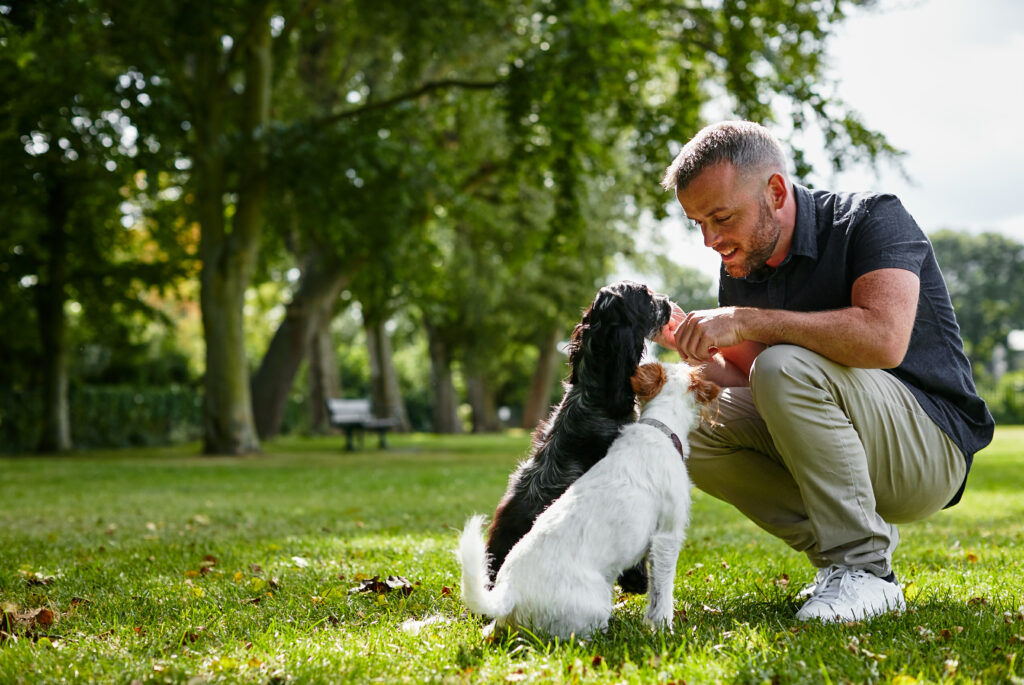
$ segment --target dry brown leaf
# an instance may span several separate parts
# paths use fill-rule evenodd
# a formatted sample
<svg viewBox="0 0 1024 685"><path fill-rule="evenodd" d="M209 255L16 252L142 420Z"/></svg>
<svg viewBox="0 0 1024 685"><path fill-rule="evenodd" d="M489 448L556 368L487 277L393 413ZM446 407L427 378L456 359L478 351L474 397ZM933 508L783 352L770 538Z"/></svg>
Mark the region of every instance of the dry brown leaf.
<svg viewBox="0 0 1024 685"><path fill-rule="evenodd" d="M413 591L413 584L407 579L401 576L390 575L383 581L377 576L364 580L358 585L349 589L348 594L359 593L368 593L383 594L398 590L407 596Z"/></svg>

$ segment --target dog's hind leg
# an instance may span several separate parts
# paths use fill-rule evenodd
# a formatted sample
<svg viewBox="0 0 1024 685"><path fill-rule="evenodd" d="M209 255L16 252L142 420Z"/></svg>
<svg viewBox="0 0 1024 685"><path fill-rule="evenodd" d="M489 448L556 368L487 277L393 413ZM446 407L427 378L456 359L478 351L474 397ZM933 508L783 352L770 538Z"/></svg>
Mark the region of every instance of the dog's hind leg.
<svg viewBox="0 0 1024 685"><path fill-rule="evenodd" d="M674 584L677 562L682 543L681 536L667 532L656 532L652 538L649 554L650 565L648 602L645 620L654 630L667 629L671 631L674 605Z"/></svg>
<svg viewBox="0 0 1024 685"><path fill-rule="evenodd" d="M617 581L623 592L634 594L643 594L647 592L648 588L647 559L643 559L632 567L623 571L619 576Z"/></svg>

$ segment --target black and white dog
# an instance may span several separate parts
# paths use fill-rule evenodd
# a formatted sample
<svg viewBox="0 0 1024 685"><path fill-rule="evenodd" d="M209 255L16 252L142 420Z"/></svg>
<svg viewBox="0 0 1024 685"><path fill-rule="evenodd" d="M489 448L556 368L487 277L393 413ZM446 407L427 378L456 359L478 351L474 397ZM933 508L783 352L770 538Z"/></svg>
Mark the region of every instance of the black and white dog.
<svg viewBox="0 0 1024 685"><path fill-rule="evenodd" d="M569 345L570 374L562 400L534 433L531 453L510 476L507 490L496 509L487 539L488 575L492 582L512 547L529 531L537 517L577 479L603 458L622 426L636 420L635 396L630 381L640 361L646 341L668 323L672 310L669 298L652 292L644 285L627 280L602 287L573 331ZM642 565L625 573L619 580L623 590L638 593L646 592L646 575Z"/></svg>
<svg viewBox="0 0 1024 685"><path fill-rule="evenodd" d="M642 365L636 374L638 395L651 394L639 421L623 428L604 459L587 471L538 517L531 530L510 550L492 588L488 590L487 559L481 534L482 516L470 517L461 535L457 552L461 564L463 600L472 612L495 618L491 629L522 627L561 639L581 638L606 627L612 611L612 586L618 573L649 556L650 584L645 620L654 629L670 628L673 615L673 587L678 556L688 522L691 486L684 463L688 449L686 437L704 407L718 394L718 386L703 380L687 364L663 365L655 363Z"/></svg>

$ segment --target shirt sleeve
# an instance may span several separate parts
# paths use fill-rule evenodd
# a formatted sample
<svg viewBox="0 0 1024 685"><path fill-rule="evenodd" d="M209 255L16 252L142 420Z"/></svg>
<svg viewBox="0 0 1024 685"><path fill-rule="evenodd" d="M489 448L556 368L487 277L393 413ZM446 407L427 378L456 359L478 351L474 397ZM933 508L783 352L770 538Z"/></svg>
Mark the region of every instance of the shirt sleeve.
<svg viewBox="0 0 1024 685"><path fill-rule="evenodd" d="M920 276L922 265L931 248L926 236L899 200L893 195L875 196L870 202L865 202L857 216L851 218L848 260L852 281L871 271L888 268L898 268L910 271Z"/></svg>

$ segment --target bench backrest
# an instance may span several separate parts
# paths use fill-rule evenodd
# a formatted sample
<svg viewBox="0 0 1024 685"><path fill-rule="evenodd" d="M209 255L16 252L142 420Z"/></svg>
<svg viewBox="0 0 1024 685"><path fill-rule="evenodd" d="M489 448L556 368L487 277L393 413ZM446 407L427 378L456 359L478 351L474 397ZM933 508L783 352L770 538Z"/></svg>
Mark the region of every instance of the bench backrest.
<svg viewBox="0 0 1024 685"><path fill-rule="evenodd" d="M333 398L326 401L328 410L330 414L330 420L334 422L357 421L372 418L371 403L369 399L335 399Z"/></svg>

